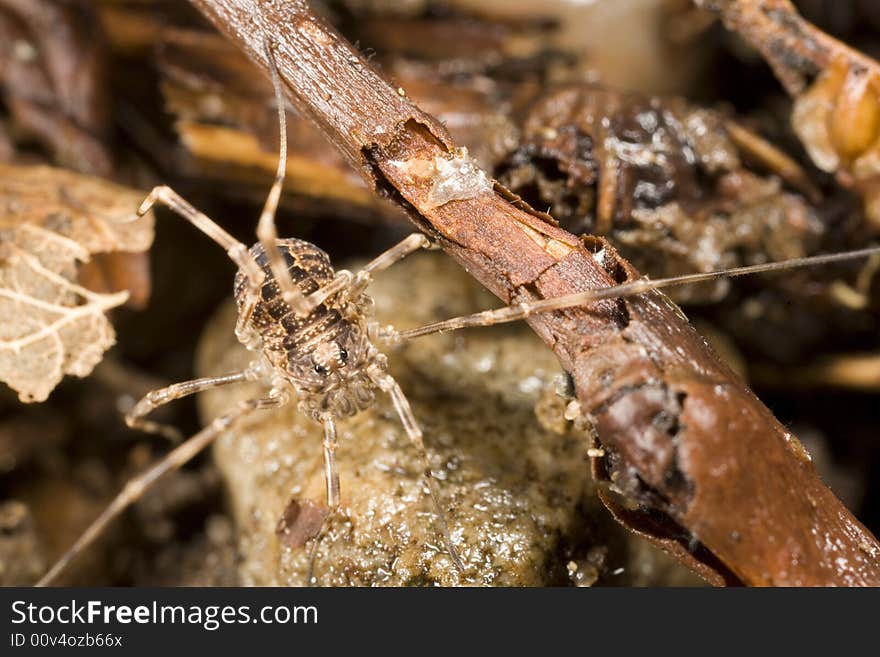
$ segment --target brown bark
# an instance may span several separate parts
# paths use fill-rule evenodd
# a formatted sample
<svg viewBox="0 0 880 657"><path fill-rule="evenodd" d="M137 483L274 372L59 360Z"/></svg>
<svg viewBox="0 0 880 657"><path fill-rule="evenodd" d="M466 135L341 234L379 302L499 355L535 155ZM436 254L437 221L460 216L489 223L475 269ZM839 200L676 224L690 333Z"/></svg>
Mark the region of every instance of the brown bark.
<svg viewBox="0 0 880 657"><path fill-rule="evenodd" d="M803 447L720 360L665 295L655 292L638 297L536 316L528 322L551 347L573 379L582 413L594 423L605 456L593 463L596 471L612 480L610 490L622 492L630 508L616 507L616 516L663 542L684 561L703 564L702 573L716 582L735 581L756 585L880 585L880 545L820 481ZM550 217L530 210L497 185L493 191L435 206L431 178L420 175L426 161L450 157L456 146L442 125L382 79L344 39L311 12L305 2L265 3L237 0L192 0L196 7L264 69L263 34L270 40L289 96L375 188L403 205L416 223L483 284L507 303L562 295L632 279L639 274L601 238L579 239L555 226Z"/></svg>
<svg viewBox="0 0 880 657"><path fill-rule="evenodd" d="M849 65L862 68L874 73L880 72L876 61L826 34L804 19L799 15L790 0L695 0L696 5L720 14L726 27L736 32L761 53L788 92L794 96L800 94L816 74L825 69L837 58L846 59Z"/></svg>

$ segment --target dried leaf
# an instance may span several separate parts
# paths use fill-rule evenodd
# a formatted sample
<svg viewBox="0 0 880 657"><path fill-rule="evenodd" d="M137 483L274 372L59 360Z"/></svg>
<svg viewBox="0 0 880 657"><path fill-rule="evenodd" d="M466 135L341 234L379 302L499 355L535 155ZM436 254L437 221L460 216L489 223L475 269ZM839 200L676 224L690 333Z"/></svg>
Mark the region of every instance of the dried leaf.
<svg viewBox="0 0 880 657"><path fill-rule="evenodd" d="M153 238L153 217L149 215L137 221L134 212L143 197L142 193L115 185L102 180L48 167L17 167L0 164L0 318L0 378L17 392L22 402L44 401L66 373L85 378L115 341L115 333L104 312L126 302L130 292L99 293L82 286L78 279L80 264L89 262L94 254L124 252L140 253L148 250Z"/></svg>

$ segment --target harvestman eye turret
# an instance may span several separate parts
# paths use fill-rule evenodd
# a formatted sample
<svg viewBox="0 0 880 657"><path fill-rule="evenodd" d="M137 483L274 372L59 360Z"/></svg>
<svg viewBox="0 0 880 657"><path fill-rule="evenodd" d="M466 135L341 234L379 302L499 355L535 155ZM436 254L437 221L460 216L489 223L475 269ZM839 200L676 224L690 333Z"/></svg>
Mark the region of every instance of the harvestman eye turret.
<svg viewBox="0 0 880 657"><path fill-rule="evenodd" d="M484 326L523 319L535 313L552 311L609 299L637 295L654 289L741 275L828 263L879 254L880 247L657 280L641 279L616 286L477 313L402 332L367 321L371 301L364 292L375 275L415 251L432 246L426 237L414 233L367 264L358 274L333 268L326 253L307 241L277 238L275 216L285 175L286 155L286 120L280 79L270 47L265 48L276 96L280 129L280 153L276 176L258 222L256 243L249 249L167 186L153 188L138 210L141 216L157 203L166 205L224 248L238 268L233 289L239 314L235 330L238 340L256 356L250 365L240 372L179 383L148 393L126 416L127 425L147 431L170 434L175 430L147 420L146 416L161 405L201 391L238 382L261 381L270 391L263 397L244 401L185 441L142 474L130 480L115 499L37 584L47 585L121 513L167 472L182 466L242 418L258 410L278 408L297 398L299 409L324 427L323 446L327 504L332 514L340 505L340 484L335 460L337 420L356 414L375 403L377 392L388 393L405 431L424 462L424 476L446 550L457 569L464 573L464 566L453 543L435 477L432 472L419 425L402 390L388 372L386 358L373 344L380 341L391 345L420 336L472 326ZM323 529L312 539L308 581Z"/></svg>

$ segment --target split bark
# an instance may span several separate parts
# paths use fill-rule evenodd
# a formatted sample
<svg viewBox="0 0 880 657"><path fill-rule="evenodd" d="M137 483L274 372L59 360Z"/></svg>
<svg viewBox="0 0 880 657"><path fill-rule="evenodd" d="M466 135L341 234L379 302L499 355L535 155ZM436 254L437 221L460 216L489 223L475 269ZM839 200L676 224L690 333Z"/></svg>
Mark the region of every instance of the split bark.
<svg viewBox="0 0 880 657"><path fill-rule="evenodd" d="M617 503L610 492L604 496L618 519L656 540L715 583L740 582L752 585L880 585L880 545L819 479L806 451L706 344L675 305L659 292L534 317L528 322L554 351L572 378L582 414L593 423L604 456L593 461L594 471L611 481L610 491L621 492L625 503ZM630 280L640 275L601 238L580 239L558 228L549 216L531 210L499 185L479 185L480 171L457 168L459 194L438 194L438 171L450 169L442 163L467 163L442 124L409 101L402 90L391 87L338 33L311 12L306 2L260 2L253 0L192 0L193 4L261 67L268 68L262 39L269 39L290 99L362 173L376 191L404 206L415 223L505 303L553 297Z"/></svg>

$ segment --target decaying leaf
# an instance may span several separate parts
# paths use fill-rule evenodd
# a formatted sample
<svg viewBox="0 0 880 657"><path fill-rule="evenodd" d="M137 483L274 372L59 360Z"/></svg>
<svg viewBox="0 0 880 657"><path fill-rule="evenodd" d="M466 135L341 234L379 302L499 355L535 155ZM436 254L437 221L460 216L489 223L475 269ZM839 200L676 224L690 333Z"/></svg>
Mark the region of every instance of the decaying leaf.
<svg viewBox="0 0 880 657"><path fill-rule="evenodd" d="M130 294L128 290L107 293L90 290L80 283L79 268L96 254L125 253L134 258L148 249L153 239L153 216L137 219L134 213L144 194L102 180L48 167L19 167L0 164L0 335L0 378L18 393L22 402L44 401L66 373L85 378L116 339L113 328L104 312L125 303ZM144 290L131 290L133 296L143 298Z"/></svg>

